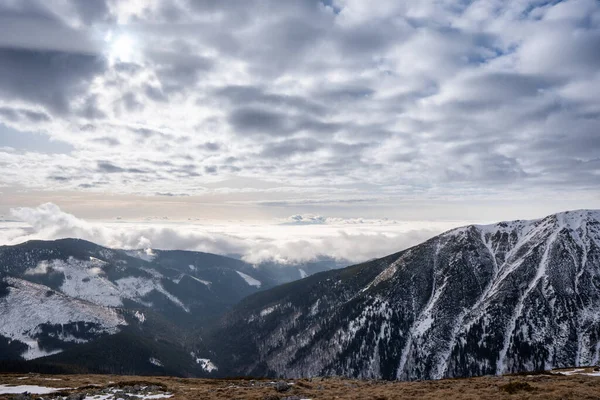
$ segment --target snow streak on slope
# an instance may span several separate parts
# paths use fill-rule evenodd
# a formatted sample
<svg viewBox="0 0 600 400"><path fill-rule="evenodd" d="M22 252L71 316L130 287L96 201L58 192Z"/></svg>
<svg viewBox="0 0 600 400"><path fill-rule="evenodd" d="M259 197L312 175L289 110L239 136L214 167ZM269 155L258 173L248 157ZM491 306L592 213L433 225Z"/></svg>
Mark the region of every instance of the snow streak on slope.
<svg viewBox="0 0 600 400"><path fill-rule="evenodd" d="M515 332L517 319L520 317L523 311L524 303L532 291L537 287L539 282L544 278L545 278L549 260L548 259L551 248L559 233L563 226L564 225L558 225L555 229L545 243L545 249L541 261L538 266L535 277L529 284L523 295L521 297L507 327L505 334L505 338L503 346L498 356L497 369L498 374L505 372L505 367L504 363L507 351L510 345L513 341L513 336Z"/></svg>
<svg viewBox="0 0 600 400"><path fill-rule="evenodd" d="M29 345L30 349L23 355L27 360L47 355L44 351L40 350L34 337L37 327L42 324L50 324L55 325L76 322L86 322L98 324L100 327L97 333L117 333L119 325L126 325L124 319L113 309L96 305L80 300L73 299L57 292L52 291L46 286L34 284L24 280L15 278L6 278L9 285L9 292L7 296L0 298L0 314L4 320L0 326L0 335L21 341Z"/></svg>
<svg viewBox="0 0 600 400"><path fill-rule="evenodd" d="M262 284L260 281L246 274L239 271L236 271L239 275L241 277L245 280L248 285L258 287L256 288L260 288Z"/></svg>

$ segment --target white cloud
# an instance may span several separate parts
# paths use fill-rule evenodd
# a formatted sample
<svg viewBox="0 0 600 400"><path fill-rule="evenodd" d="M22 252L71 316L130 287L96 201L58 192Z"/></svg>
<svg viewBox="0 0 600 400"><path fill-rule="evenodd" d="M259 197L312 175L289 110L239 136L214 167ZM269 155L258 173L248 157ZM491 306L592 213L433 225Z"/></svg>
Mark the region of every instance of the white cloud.
<svg viewBox="0 0 600 400"><path fill-rule="evenodd" d="M258 224L189 223L169 222L91 222L80 219L63 211L56 204L47 203L35 208L18 208L11 211L12 218L23 222L10 224L10 229L0 229L0 244L15 244L34 239L50 240L69 237L83 239L113 248L134 249L145 249L149 248L194 250L220 254L240 254L244 260L253 263L268 261L290 263L314 260L320 257L326 256L350 262L358 262L390 254L419 243L445 230L458 226L458 222L410 222L362 219L350 219L317 217L323 224L289 225L275 221ZM315 216L293 216L292 220L305 219L312 220Z"/></svg>
<svg viewBox="0 0 600 400"><path fill-rule="evenodd" d="M432 195L457 196L471 191L472 199L485 193L488 198L526 192L540 197L548 190L567 188L583 195L600 187L597 158L600 147L597 133L600 111L596 94L599 80L600 2L593 0L542 1L536 0L443 0L365 2L361 0L307 1L252 0L245 2L137 0L133 2L97 1L63 1L52 3L36 0L0 4L0 35L0 123L22 131L36 131L69 144L73 149L60 156L3 147L0 135L0 184L29 190L191 195L243 189L258 181L275 187L261 188L266 203L280 200L271 192L279 187L320 192L319 202L341 190L351 190L355 198L382 198L392 188L403 184L403 194L422 199ZM223 183L236 180L235 188Z"/></svg>

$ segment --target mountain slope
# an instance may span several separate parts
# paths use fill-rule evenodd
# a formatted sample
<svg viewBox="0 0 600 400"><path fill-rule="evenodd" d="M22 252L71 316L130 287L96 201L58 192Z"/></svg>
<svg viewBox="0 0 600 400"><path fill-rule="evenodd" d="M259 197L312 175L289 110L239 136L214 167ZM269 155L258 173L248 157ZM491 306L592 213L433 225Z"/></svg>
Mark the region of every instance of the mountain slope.
<svg viewBox="0 0 600 400"><path fill-rule="evenodd" d="M52 241L31 241L13 246L0 246L0 360L35 360L35 365L46 363L72 366L91 372L158 374L172 374L189 376L209 374L213 370L210 355L196 331L221 315L246 296L274 286L282 281L301 277L300 267L310 272L333 265L327 262L290 268L275 264L255 266L240 260L213 254L188 251L167 251L151 249L125 251L103 247L87 241L75 239L63 239ZM123 350L135 349L135 357Z"/></svg>
<svg viewBox="0 0 600 400"><path fill-rule="evenodd" d="M141 373L178 372L187 376L203 370L193 353L203 350L202 343L194 333L197 328L220 315L245 296L275 285L275 280L265 273L242 261L206 253L150 250L144 251L126 251L110 249L86 241L74 239L62 239L54 241L30 241L17 246L0 246L0 346L3 350L1 359L34 359L51 355L48 360L54 362L79 364L90 354L96 352L96 361L101 356L108 363L95 370L119 371L120 354L125 342L143 344L144 354L153 354L152 359L160 359L162 366L148 364L150 357L143 356L135 363L127 366L127 371Z"/></svg>
<svg viewBox="0 0 600 400"><path fill-rule="evenodd" d="M483 226L470 226L449 231L415 247L388 257L341 270L322 273L248 297L223 319L211 338L221 372L233 374L265 374L291 376L339 375L393 379L425 379L501 373L598 363L600 343L600 211L574 211L552 215L539 220L506 222Z"/></svg>
<svg viewBox="0 0 600 400"><path fill-rule="evenodd" d="M49 341L53 340L68 343L80 343L106 335L118 332L119 328L127 324L124 319L116 310L100 306L84 301L72 299L61 293L51 290L47 287L16 278L8 278L6 282L8 290L6 296L0 298L0 314L2 321L0 325L0 335L10 340L25 343L29 348L21 355L28 360L56 352L57 349L50 349Z"/></svg>

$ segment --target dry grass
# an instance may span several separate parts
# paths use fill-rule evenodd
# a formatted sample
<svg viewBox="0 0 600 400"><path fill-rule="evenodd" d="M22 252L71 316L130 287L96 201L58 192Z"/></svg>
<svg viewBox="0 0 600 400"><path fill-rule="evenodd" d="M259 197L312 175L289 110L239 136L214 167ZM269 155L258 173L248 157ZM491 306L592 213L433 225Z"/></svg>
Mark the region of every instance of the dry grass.
<svg viewBox="0 0 600 400"><path fill-rule="evenodd" d="M265 380L229 379L187 379L168 377L130 377L103 375L68 375L60 376L38 375L27 375L27 379L19 379L22 375L0 375L0 384L37 385L56 387L82 388L87 386L102 387L139 383L161 385L174 394L173 399L219 399L277 400L292 396L310 399L375 399L379 400L412 399L476 400L483 399L600 399L600 377L547 375L532 375L476 378L413 382L396 382L326 378L284 380L292 384L287 391L279 392L275 388L277 381ZM10 399L9 395L0 395L0 399Z"/></svg>

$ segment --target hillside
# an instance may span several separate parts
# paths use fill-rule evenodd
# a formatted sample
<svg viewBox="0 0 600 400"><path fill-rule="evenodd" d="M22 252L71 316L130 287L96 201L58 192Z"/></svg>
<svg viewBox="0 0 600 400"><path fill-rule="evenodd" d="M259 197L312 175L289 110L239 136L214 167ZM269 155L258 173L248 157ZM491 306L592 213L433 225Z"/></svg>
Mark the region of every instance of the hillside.
<svg viewBox="0 0 600 400"><path fill-rule="evenodd" d="M0 360L37 360L41 362L71 365L89 372L200 375L212 372L202 355L207 353L198 330L222 314L246 296L274 286L282 280L302 277L297 269L291 268L283 276L280 271L285 267L274 265L258 268L240 260L213 254L188 251L167 251L151 249L128 251L107 248L84 240L63 239L52 241L30 241L16 246L0 246ZM136 355L125 357L134 348Z"/></svg>
<svg viewBox="0 0 600 400"><path fill-rule="evenodd" d="M505 222L482 226L473 225L452 230L414 247L387 257L344 269L319 274L248 297L223 319L211 338L211 348L217 352L217 363L222 373L295 377L338 376L411 380L484 375L594 364L598 362L600 342L600 212L582 210L555 214L538 220Z"/></svg>

